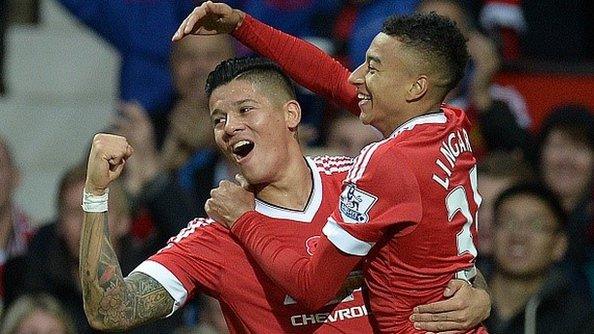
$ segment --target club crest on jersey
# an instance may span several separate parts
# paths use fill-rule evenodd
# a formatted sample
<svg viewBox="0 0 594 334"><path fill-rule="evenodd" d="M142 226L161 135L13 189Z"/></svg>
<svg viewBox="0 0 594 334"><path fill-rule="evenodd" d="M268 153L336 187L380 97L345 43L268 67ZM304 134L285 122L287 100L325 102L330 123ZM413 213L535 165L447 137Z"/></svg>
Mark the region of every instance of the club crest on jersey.
<svg viewBox="0 0 594 334"><path fill-rule="evenodd" d="M340 196L340 212L345 222L350 223L366 223L369 219L368 213L377 200L377 197L359 189L353 184L348 184Z"/></svg>

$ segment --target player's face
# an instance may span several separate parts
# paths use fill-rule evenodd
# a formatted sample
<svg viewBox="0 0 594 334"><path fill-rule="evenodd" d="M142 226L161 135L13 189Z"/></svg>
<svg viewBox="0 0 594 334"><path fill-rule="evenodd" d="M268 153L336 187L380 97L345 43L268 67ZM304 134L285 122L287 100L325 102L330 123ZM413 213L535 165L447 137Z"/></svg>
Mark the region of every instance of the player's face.
<svg viewBox="0 0 594 334"><path fill-rule="evenodd" d="M402 43L395 38L380 32L374 39L367 52L365 63L361 64L349 77L349 82L357 87L359 102L359 106L361 110L360 118L363 123L372 125L380 131L384 136L388 136L395 128L403 122L400 112L406 104L407 92L415 77L409 66L410 58Z"/></svg>
<svg viewBox="0 0 594 334"><path fill-rule="evenodd" d="M564 198L579 198L586 192L593 177L594 167L594 153L587 144L578 142L571 137L565 134L560 130L553 130L546 139L542 153L542 167L543 177L548 186L560 196Z"/></svg>
<svg viewBox="0 0 594 334"><path fill-rule="evenodd" d="M275 100L271 93L264 93L258 84L245 80L240 79L216 88L210 98L209 105L215 140L217 145L230 161L238 165L241 173L249 183L253 185L273 182L276 178L284 172L283 164L290 160L290 148L295 146L294 131L300 119L294 119L289 109L299 105L294 101L283 103Z"/></svg>
<svg viewBox="0 0 594 334"><path fill-rule="evenodd" d="M559 232L557 218L547 205L540 199L530 195L521 194L509 198L503 202L499 208L499 213L494 230L494 254L498 267L508 274L519 277L525 277L540 274L547 270L557 261L561 259L565 250L565 241L563 234Z"/></svg>

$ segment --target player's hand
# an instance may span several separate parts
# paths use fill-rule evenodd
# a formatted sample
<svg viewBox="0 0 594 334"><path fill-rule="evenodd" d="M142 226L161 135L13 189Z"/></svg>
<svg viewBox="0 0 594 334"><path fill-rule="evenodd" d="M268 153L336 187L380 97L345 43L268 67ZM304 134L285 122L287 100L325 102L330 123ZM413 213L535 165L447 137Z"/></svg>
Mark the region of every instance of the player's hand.
<svg viewBox="0 0 594 334"><path fill-rule="evenodd" d="M409 320L414 322L415 328L433 333L457 333L464 332L475 327L489 316L491 308L491 303L489 295L485 290L474 288L470 285L462 280L455 279L450 281L443 295L449 299L425 305L416 306Z"/></svg>
<svg viewBox="0 0 594 334"><path fill-rule="evenodd" d="M178 41L188 35L208 35L230 33L240 25L246 14L238 10L232 8L226 4L222 3L214 3L211 1L206 1L194 9L192 13L184 20L174 35L171 41Z"/></svg>
<svg viewBox="0 0 594 334"><path fill-rule="evenodd" d="M220 182L219 187L210 191L211 198L206 201L205 206L205 210L209 217L231 229L236 221L246 212L254 210L255 206L255 199L254 194L246 190L248 186L243 179L236 177L239 183L235 183L225 180Z"/></svg>
<svg viewBox="0 0 594 334"><path fill-rule="evenodd" d="M87 176L84 190L91 194L98 196L104 194L110 183L119 177L124 167L126 160L133 154L133 149L128 143L125 137L115 135L99 133L101 134L95 134L89 156L87 170Z"/></svg>

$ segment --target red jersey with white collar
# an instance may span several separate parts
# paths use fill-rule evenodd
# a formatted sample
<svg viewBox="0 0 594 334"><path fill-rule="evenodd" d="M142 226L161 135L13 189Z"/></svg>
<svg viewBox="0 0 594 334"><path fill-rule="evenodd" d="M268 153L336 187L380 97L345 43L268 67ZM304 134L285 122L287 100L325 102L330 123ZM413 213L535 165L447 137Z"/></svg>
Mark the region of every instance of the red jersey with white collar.
<svg viewBox="0 0 594 334"><path fill-rule="evenodd" d="M383 332L416 333L408 319L413 306L442 299L442 293L449 279L456 277L471 278L474 274L473 262L477 252L472 241L476 231L476 213L481 200L476 188L476 173L475 162L468 136L468 121L462 111L444 106L439 113L420 116L402 125L389 138L366 147L358 158L345 183L337 209L329 218L315 255L311 258L296 255L266 234L266 227L272 221L255 212L247 213L238 220L232 231L247 247L266 273L300 300L311 306L318 306L333 294L348 273L358 262L356 256L345 257L346 254L365 256L366 282L370 290L370 304L380 328ZM242 24L232 35L255 51L276 62L298 83L355 114L359 113L356 88L348 83L350 71L312 45L274 29L247 15Z"/></svg>
<svg viewBox="0 0 594 334"><path fill-rule="evenodd" d="M310 310L281 289L258 268L253 259L232 237L227 229L209 219L200 219L193 221L175 237L170 240L167 246L144 262L133 271L145 273L160 282L175 299L174 310L198 292L205 293L219 300L226 321L232 333L373 333L361 292L362 272L355 272L349 278L340 297L317 310ZM274 224L267 227L276 240L302 256L311 256L320 238L320 232L338 200L341 185L353 160L345 157L306 158L312 172L313 187L308 204L304 211L287 210L262 201L256 201L256 210L264 216L276 219Z"/></svg>

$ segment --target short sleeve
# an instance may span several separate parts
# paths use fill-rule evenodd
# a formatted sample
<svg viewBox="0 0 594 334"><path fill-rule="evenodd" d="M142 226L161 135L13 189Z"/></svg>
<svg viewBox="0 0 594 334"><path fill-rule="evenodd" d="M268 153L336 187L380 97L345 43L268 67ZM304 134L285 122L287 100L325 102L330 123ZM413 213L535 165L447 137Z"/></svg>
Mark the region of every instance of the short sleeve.
<svg viewBox="0 0 594 334"><path fill-rule="evenodd" d="M220 251L221 243L225 243L226 234L218 230L218 226L214 225L208 219L195 219L175 237L171 238L165 247L138 266L133 272L138 272L148 275L159 282L175 300L172 313L180 307L200 289L214 296L218 295L221 271L224 266L224 258Z"/></svg>
<svg viewBox="0 0 594 334"><path fill-rule="evenodd" d="M406 160L396 150L377 149L373 152L363 151L355 163L343 185L337 208L329 219L323 230L328 239L343 252L354 255L365 256L373 246L377 242L389 231L391 236L400 236L411 232L420 221L423 211L420 192L417 179Z"/></svg>

